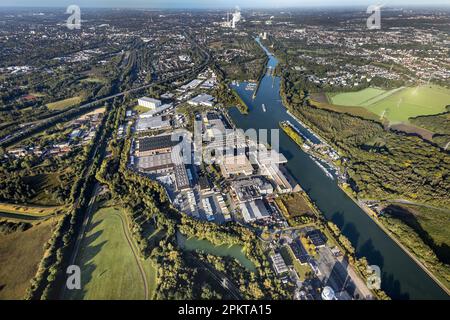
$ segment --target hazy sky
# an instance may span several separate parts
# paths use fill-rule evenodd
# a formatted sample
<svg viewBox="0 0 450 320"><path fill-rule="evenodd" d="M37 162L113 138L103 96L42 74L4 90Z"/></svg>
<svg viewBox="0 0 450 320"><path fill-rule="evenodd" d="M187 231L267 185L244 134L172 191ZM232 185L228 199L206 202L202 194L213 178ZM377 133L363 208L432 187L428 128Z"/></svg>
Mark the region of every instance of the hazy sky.
<svg viewBox="0 0 450 320"><path fill-rule="evenodd" d="M50 6L65 7L69 5L74 4L84 7L141 7L164 8L226 8L238 6L242 8L251 7L275 7L290 7L313 6L327 6L332 5L337 6L360 5L367 5L381 3L385 3L388 5L414 5L449 4L450 0L244 0L150 0L42 0L38 1L34 0L0 0L0 6L31 6L35 7L42 6Z"/></svg>

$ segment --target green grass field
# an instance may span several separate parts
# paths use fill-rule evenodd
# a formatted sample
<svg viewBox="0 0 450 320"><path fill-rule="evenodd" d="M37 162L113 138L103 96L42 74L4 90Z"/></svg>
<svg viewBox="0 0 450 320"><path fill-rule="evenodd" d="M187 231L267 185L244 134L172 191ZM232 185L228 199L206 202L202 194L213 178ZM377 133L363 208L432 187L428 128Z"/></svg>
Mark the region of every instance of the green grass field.
<svg viewBox="0 0 450 320"><path fill-rule="evenodd" d="M121 299L145 299L145 289L140 270L132 249L132 244L137 254L137 248L129 233L128 237L131 241L131 245L128 241L124 229L124 225L128 233L128 225L124 211L115 208L102 208L95 213L86 231L82 246L78 254L77 263L81 268L81 274L82 290L66 291L67 299L78 299L91 300L96 299L105 300L110 299L114 300ZM149 299L153 297L156 285L156 270L151 261L138 258L139 262L143 267L148 284L148 293Z"/></svg>
<svg viewBox="0 0 450 320"><path fill-rule="evenodd" d="M134 105L136 106L132 107L132 110L138 113L139 114L144 113L151 110L149 109L151 108L148 108L144 106Z"/></svg>
<svg viewBox="0 0 450 320"><path fill-rule="evenodd" d="M450 90L439 86L431 85L423 85L415 87L401 88L394 89L389 91L375 88L368 88L355 92L351 92L327 94L328 98L333 105L344 106L363 107L382 118L387 119L391 124L400 123L409 123L409 118L421 115L429 115L436 114L446 111L445 107L450 104Z"/></svg>
<svg viewBox="0 0 450 320"><path fill-rule="evenodd" d="M102 83L102 84L106 83L106 80L101 78L93 77L89 77L85 78L79 81L81 82L84 83L82 82L89 83Z"/></svg>
<svg viewBox="0 0 450 320"><path fill-rule="evenodd" d="M58 219L52 218L35 224L34 223L33 227L23 232L16 232L6 235L0 235L0 259L1 263L0 272L0 300L11 299L22 299L26 293L26 289L30 286L30 281L35 275L37 271L39 263L44 254L44 244L50 239L52 232L52 228Z"/></svg>
<svg viewBox="0 0 450 320"><path fill-rule="evenodd" d="M62 110L69 107L73 106L80 103L81 101L81 97L77 96L75 97L74 97L58 101L50 103L49 103L46 105L48 109L53 110Z"/></svg>
<svg viewBox="0 0 450 320"><path fill-rule="evenodd" d="M351 106L359 106L366 101L384 93L385 93L385 90L374 88L367 88L362 90L353 92L337 93L328 93L327 95L331 103L336 105Z"/></svg>

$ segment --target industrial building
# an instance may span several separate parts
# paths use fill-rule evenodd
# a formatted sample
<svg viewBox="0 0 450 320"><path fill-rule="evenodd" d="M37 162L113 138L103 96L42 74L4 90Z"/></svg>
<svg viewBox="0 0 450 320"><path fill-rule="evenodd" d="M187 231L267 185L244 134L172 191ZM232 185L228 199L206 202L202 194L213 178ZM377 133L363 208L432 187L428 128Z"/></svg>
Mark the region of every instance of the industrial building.
<svg viewBox="0 0 450 320"><path fill-rule="evenodd" d="M168 112L172 107L173 109L173 104L169 103L170 104L166 104L159 106L159 107L146 112L141 114L139 117L141 119L146 118L150 118L155 116L164 114Z"/></svg>
<svg viewBox="0 0 450 320"><path fill-rule="evenodd" d="M188 104L196 106L200 105L203 106L207 106L212 107L214 104L213 99L214 101L214 97L210 95L206 94L201 94L197 96L188 101Z"/></svg>
<svg viewBox="0 0 450 320"><path fill-rule="evenodd" d="M211 188L210 183L207 177L208 176L202 175L200 176L199 176L198 180L200 191L203 193L207 193L211 192Z"/></svg>
<svg viewBox="0 0 450 320"><path fill-rule="evenodd" d="M146 107L152 110L153 110L161 106L161 101L157 99L145 97L142 97L138 99L138 105L141 106Z"/></svg>
<svg viewBox="0 0 450 320"><path fill-rule="evenodd" d="M195 79L191 81L188 84L184 85L179 88L180 89L183 91L191 90L196 88L204 81L199 79Z"/></svg>
<svg viewBox="0 0 450 320"><path fill-rule="evenodd" d="M181 141L173 141L171 135L162 135L164 136L159 136L140 138L137 142L137 156L141 157L153 155L163 153L170 153L173 147Z"/></svg>
<svg viewBox="0 0 450 320"><path fill-rule="evenodd" d="M262 177L253 177L251 178L245 178L233 181L231 184L231 187L240 202L245 202L263 198L263 196L270 194L274 192L272 185Z"/></svg>
<svg viewBox="0 0 450 320"><path fill-rule="evenodd" d="M280 253L276 253L271 256L271 259L275 270L278 275L289 271L289 270L283 258Z"/></svg>
<svg viewBox="0 0 450 320"><path fill-rule="evenodd" d="M159 174L168 174L173 172L175 176L176 189L179 191L189 190L190 186L188 175L180 154L181 148L177 148L181 141L174 141L171 135L163 135L161 136L147 137L139 139L137 143L136 154L138 156L137 165L139 169L148 173Z"/></svg>
<svg viewBox="0 0 450 320"><path fill-rule="evenodd" d="M294 254L295 258L300 262L300 264L304 265L308 263L310 259L310 257L303 245L299 239L297 239L291 243L289 245L291 249Z"/></svg>
<svg viewBox="0 0 450 320"><path fill-rule="evenodd" d="M232 175L244 175L248 176L252 174L254 169L249 160L244 153L236 156L232 155L226 155L222 158L220 162L220 166L221 172L224 177L229 177Z"/></svg>
<svg viewBox="0 0 450 320"><path fill-rule="evenodd" d="M321 247L325 246L327 239L323 233L319 230L315 229L306 233L306 235L310 240L313 245L318 248Z"/></svg>
<svg viewBox="0 0 450 320"><path fill-rule="evenodd" d="M184 191L189 189L190 185L188 176L185 165L183 164L179 164L175 165L174 170L176 181L176 186L178 191Z"/></svg>
<svg viewBox="0 0 450 320"><path fill-rule="evenodd" d="M255 220L259 220L269 218L271 215L269 210L270 210L266 205L263 200L259 199L251 201L248 202L242 203L239 206L241 210L244 219L247 223L255 221Z"/></svg>
<svg viewBox="0 0 450 320"><path fill-rule="evenodd" d="M159 130L171 128L171 124L170 117L168 116L156 116L152 117L140 117L137 122L136 127L136 131L140 132L150 130Z"/></svg>
<svg viewBox="0 0 450 320"><path fill-rule="evenodd" d="M221 194L217 194L216 196L219 206L219 207L221 211L225 221L229 221L231 220L231 216L228 208L225 203L223 198Z"/></svg>
<svg viewBox="0 0 450 320"><path fill-rule="evenodd" d="M145 156L138 157L137 164L138 168L146 172L159 173L166 173L172 171L174 167L171 157L171 153L160 153L162 154L157 154Z"/></svg>

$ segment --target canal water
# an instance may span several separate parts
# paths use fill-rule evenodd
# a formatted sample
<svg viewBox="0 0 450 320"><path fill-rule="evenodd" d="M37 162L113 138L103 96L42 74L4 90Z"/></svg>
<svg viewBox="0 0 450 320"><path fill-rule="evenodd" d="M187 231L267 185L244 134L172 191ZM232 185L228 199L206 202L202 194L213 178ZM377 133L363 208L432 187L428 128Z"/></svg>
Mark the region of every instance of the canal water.
<svg viewBox="0 0 450 320"><path fill-rule="evenodd" d="M370 264L379 266L382 273L381 287L392 299L449 299L448 295L390 238L384 233L370 217L339 188L337 181L328 177L322 169L280 129L280 151L288 160L287 167L289 171L316 204L326 218L334 222L350 240L355 248L358 257L366 256ZM254 99L252 98L253 92L246 90L246 83L242 83L233 87L249 107L249 115L243 115L236 108L230 109L230 115L237 127L245 130L250 128L259 129L272 129L279 128L279 121L288 120L310 138L310 133L288 114L281 101L280 92L280 78L267 74L262 80L258 91ZM274 68L278 63L277 59L273 56L263 47L269 57L268 68ZM266 111L264 112L262 105L264 103Z"/></svg>

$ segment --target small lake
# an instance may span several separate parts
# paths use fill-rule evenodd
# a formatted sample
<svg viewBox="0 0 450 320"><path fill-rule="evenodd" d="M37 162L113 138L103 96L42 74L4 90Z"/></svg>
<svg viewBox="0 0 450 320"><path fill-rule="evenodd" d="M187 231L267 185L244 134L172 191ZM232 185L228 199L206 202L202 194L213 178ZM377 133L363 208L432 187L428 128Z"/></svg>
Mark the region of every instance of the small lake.
<svg viewBox="0 0 450 320"><path fill-rule="evenodd" d="M226 256L234 258L243 266L250 271L255 271L256 269L254 263L249 259L247 257L243 251L242 246L236 245L232 245L230 246L225 244L221 245L215 245L207 240L203 240L193 237L188 238L180 233L177 234L178 245L185 250L190 251L198 251L222 257Z"/></svg>

